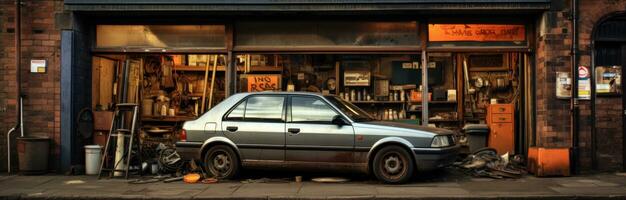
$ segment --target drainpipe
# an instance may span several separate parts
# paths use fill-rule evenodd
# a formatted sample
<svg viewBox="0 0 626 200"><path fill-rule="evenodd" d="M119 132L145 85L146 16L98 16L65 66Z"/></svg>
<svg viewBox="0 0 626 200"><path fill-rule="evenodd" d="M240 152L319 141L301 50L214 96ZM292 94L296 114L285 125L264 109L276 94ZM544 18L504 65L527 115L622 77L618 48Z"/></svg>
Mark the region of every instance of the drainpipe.
<svg viewBox="0 0 626 200"><path fill-rule="evenodd" d="M579 129L578 125L579 117L578 87L578 53L579 55L578 44L578 0L572 0L571 10L572 14L572 20L571 18L572 28L572 34L571 57L571 61L572 65L571 69L572 79L572 86L570 103L571 115L571 134L572 138L571 161L570 165L572 174L578 174L579 154Z"/></svg>
<svg viewBox="0 0 626 200"><path fill-rule="evenodd" d="M15 34L14 38L15 52L16 79L17 94L15 98L19 99L16 106L16 125L12 128L11 128L7 134L7 157L8 173L11 173L11 151L10 144L11 140L10 136L15 130L19 128L22 137L24 136L23 132L22 115L22 107L21 84L21 48L21 4L22 4L21 0L15 0L15 18L14 25L15 29L14 34Z"/></svg>

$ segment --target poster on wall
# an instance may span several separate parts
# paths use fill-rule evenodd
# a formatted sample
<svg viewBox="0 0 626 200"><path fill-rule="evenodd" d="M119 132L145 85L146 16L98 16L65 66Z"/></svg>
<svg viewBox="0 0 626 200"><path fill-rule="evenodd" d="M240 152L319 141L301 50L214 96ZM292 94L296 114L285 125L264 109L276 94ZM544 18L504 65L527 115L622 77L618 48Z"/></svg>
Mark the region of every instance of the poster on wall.
<svg viewBox="0 0 626 200"><path fill-rule="evenodd" d="M577 80L578 82L578 98L581 100L589 100L591 97L591 89L589 68L585 66L579 66L578 71L579 76ZM557 72L556 79L556 95L558 99L567 99L571 97L572 83L571 76L569 72Z"/></svg>
<svg viewBox="0 0 626 200"><path fill-rule="evenodd" d="M569 72L555 72L557 73L556 78L556 94L557 98L562 99L566 99L571 97L571 78Z"/></svg>
<svg viewBox="0 0 626 200"><path fill-rule="evenodd" d="M246 87L248 92L274 91L279 91L281 88L280 79L281 81L281 75L279 74L246 74L245 79L247 87Z"/></svg>
<svg viewBox="0 0 626 200"><path fill-rule="evenodd" d="M578 69L578 76L579 74L578 81L578 95L579 99L584 100L590 100L591 98L591 84L589 67L585 66L579 66Z"/></svg>
<svg viewBox="0 0 626 200"><path fill-rule="evenodd" d="M621 66L597 66L595 70L596 70L596 88L597 94L602 95L617 95L621 94Z"/></svg>
<svg viewBox="0 0 626 200"><path fill-rule="evenodd" d="M344 74L344 85L347 86L369 86L370 84L370 72L368 71L346 71Z"/></svg>

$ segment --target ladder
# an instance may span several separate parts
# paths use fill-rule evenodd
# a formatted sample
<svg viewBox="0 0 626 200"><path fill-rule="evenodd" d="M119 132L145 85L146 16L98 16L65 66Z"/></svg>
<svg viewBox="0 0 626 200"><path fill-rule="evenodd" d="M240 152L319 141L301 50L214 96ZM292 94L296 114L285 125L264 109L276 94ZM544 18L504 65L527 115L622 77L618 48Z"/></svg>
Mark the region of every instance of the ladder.
<svg viewBox="0 0 626 200"><path fill-rule="evenodd" d="M138 106L137 104L129 103L120 103L115 106L114 116L112 122L111 127L105 147L98 177L100 179L104 173L109 173L109 178L120 175L123 173L126 179L128 179L130 171L136 171L141 172L141 162L138 141L135 137ZM133 163L137 167L134 169L129 168ZM127 119L129 113L133 118Z"/></svg>

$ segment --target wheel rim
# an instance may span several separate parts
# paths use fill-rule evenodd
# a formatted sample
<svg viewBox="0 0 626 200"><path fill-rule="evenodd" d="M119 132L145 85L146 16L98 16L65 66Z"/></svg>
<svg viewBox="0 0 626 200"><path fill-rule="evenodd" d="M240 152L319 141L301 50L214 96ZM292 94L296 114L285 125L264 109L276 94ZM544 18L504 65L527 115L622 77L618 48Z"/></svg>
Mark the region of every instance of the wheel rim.
<svg viewBox="0 0 626 200"><path fill-rule="evenodd" d="M408 167L408 163L406 159L401 155L397 152L388 152L384 154L380 163L381 174L387 178L388 179L396 180L401 178L406 174Z"/></svg>
<svg viewBox="0 0 626 200"><path fill-rule="evenodd" d="M232 160L227 152L219 150L218 151L214 151L210 156L208 160L208 165L209 169L213 175L214 175L221 178L226 176L231 173L232 167Z"/></svg>

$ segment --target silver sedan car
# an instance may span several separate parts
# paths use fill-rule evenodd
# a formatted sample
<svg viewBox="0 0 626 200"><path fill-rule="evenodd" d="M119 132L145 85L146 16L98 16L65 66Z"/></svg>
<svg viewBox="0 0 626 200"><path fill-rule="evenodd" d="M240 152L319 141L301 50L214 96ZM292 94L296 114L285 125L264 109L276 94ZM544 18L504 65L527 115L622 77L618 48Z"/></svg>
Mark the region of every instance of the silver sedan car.
<svg viewBox="0 0 626 200"><path fill-rule="evenodd" d="M454 139L452 131L408 124L374 120L368 113L336 96L327 96L311 93L285 92L260 92L258 93L239 93L228 98L195 120L184 123L180 141L176 143L177 151L184 156L202 161L206 171L216 177L226 179L234 177L243 168L259 167L288 168L338 169L356 170L372 174L381 181L388 183L402 183L408 181L415 171L431 170L451 164L456 158L459 148Z"/></svg>

